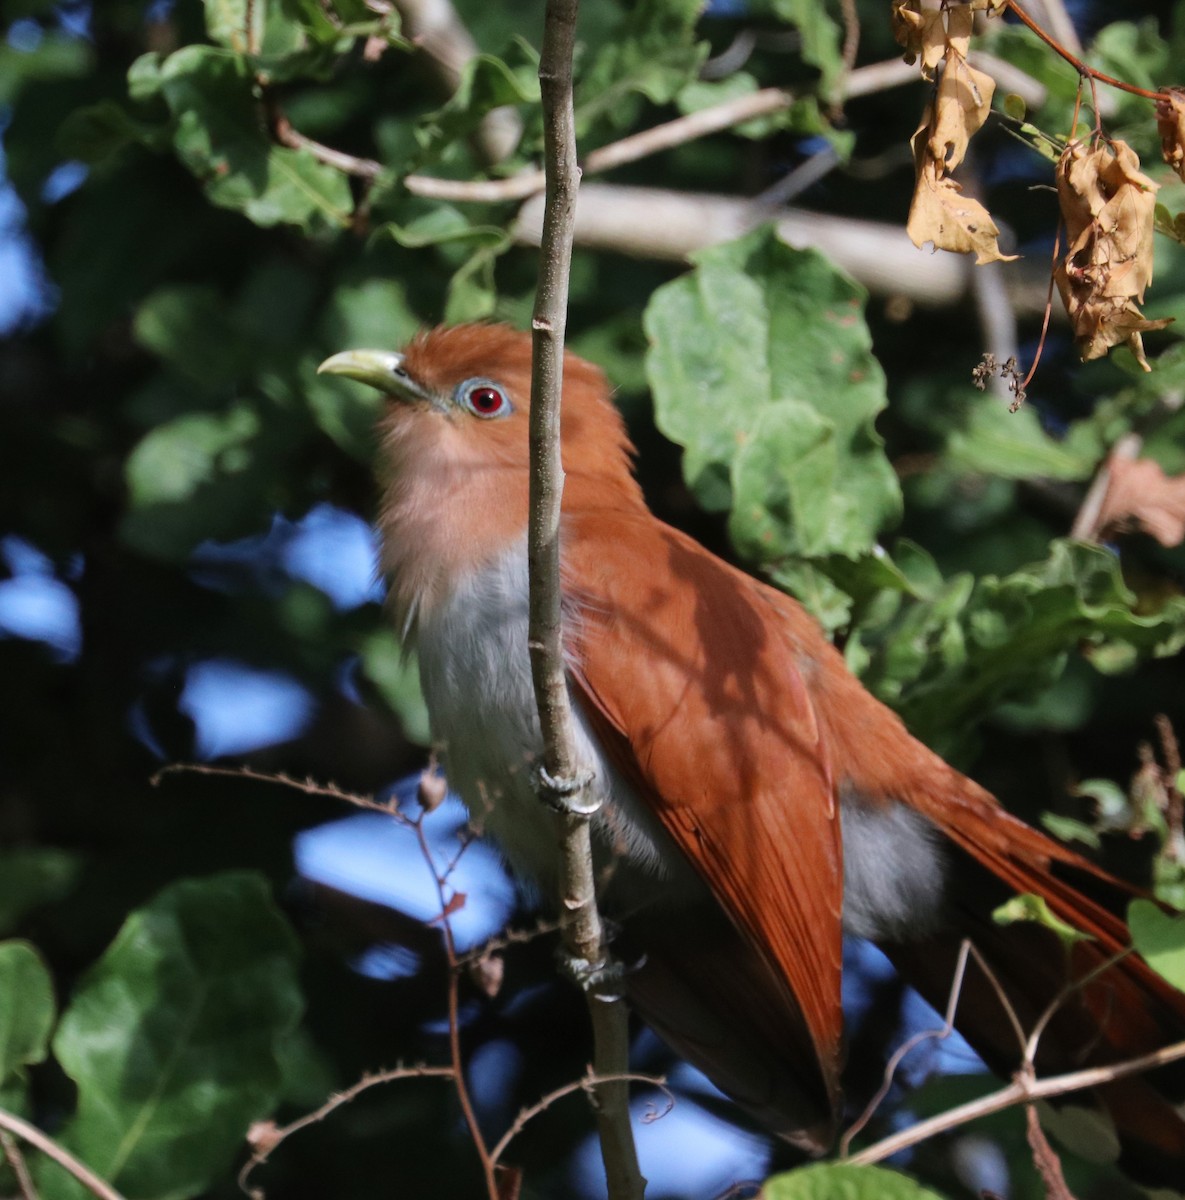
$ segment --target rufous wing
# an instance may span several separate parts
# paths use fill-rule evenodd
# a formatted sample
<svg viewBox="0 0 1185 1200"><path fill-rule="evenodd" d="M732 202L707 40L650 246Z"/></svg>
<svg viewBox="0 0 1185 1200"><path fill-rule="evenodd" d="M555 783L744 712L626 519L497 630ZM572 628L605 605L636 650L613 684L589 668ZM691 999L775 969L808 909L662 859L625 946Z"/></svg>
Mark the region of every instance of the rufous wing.
<svg viewBox="0 0 1185 1200"><path fill-rule="evenodd" d="M773 1029L808 1044L784 1048L781 1058L815 1063L821 1104L834 1108L838 1100L841 1038L842 852L832 777L804 677L812 666L758 585L650 515L582 513L566 517L563 582L570 610L571 672L578 696L612 757L699 874L754 956L755 967L729 980L715 965L703 988L725 1020Z"/></svg>

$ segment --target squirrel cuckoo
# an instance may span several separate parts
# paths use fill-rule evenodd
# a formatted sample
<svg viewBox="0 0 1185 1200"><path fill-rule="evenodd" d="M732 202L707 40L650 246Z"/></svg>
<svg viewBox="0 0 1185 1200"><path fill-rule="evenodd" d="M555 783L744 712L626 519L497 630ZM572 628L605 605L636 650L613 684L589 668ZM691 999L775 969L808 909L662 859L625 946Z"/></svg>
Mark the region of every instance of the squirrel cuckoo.
<svg viewBox="0 0 1185 1200"><path fill-rule="evenodd" d="M722 561L649 513L631 470L632 448L601 371L569 353L564 365L562 571L568 674L582 752L603 805L593 824L596 855L615 864L601 905L621 926L617 944L632 1005L669 1043L774 1132L817 1152L830 1141L839 1107L842 1051L841 946L844 931L874 940L934 1005L944 1005L962 938L972 938L1027 1033L1070 978L1082 979L1131 943L1119 912L1134 891L1007 813L993 797L910 736L899 718L866 691L800 604ZM355 350L333 356L319 368L378 387L390 400L381 422L383 562L399 627L418 652L423 690L450 781L516 869L554 892L557 867L553 821L532 787L541 746L527 650L528 423L531 338L505 326L444 327L419 334L403 352ZM1040 1038L1037 1067L1044 1074L1121 1061L1185 1036L1185 999L1131 953L1071 994ZM1124 1166L1145 1180L1185 1185L1185 1122L1170 1100L1185 1095L1185 1072L1163 1067L1156 1076L1127 1077L1098 1090L1119 1129ZM989 1066L1008 1074L1021 1059L1018 1033L990 982L973 966L960 995L956 1023ZM990 912L1017 891L1040 894L1058 917L1092 936L1067 955L1052 932L1033 924L996 925Z"/></svg>

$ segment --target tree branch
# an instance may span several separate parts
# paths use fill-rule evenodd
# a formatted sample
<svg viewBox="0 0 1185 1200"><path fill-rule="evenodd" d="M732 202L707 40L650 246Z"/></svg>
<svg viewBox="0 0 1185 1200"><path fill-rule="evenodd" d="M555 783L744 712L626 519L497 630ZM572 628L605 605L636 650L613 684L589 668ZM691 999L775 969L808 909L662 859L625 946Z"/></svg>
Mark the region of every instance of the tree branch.
<svg viewBox="0 0 1185 1200"><path fill-rule="evenodd" d="M533 345L530 427L530 509L528 543L530 583L529 650L544 750L539 778L541 798L557 810L561 858L559 907L566 950L584 978L593 1028L598 1130L610 1197L614 1200L639 1200L646 1185L637 1164L628 1107L628 1030L626 1006L613 984L604 930L597 908L590 821L598 805L587 789L592 777L578 756L575 726L564 668L560 582L560 526L563 479L560 438L563 356L576 194L579 184L572 91L572 60L578 0L548 0L539 75L543 106L546 189L537 295L532 323Z"/></svg>
<svg viewBox="0 0 1185 1200"><path fill-rule="evenodd" d="M1185 1042L1179 1042L1143 1056L1112 1065L1087 1069L1039 1080L1021 1075L1004 1088L918 1123L870 1146L845 1160L858 1165L867 1165L882 1161L904 1149L966 1123L1013 1106L1101 1085L1185 1058Z"/></svg>
<svg viewBox="0 0 1185 1200"><path fill-rule="evenodd" d="M34 1125L5 1110L0 1110L0 1128L8 1131L39 1150L54 1161L82 1184L100 1200L125 1200L117 1190Z"/></svg>
<svg viewBox="0 0 1185 1200"><path fill-rule="evenodd" d="M583 1091L591 1096L599 1085L614 1082L640 1082L656 1087L664 1093L667 1099L667 1107L662 1113L658 1113L654 1119L668 1114L674 1107L675 1099L667 1084L665 1077L628 1073L616 1079L609 1079L597 1076L590 1071L584 1078L561 1086L546 1094L530 1106L524 1107L491 1151L492 1158L497 1162L513 1140L530 1121L561 1099L578 1091Z"/></svg>
<svg viewBox="0 0 1185 1200"><path fill-rule="evenodd" d="M12 1133L6 1130L0 1130L0 1148L16 1180L22 1200L39 1200L39 1196L18 1141Z"/></svg>
<svg viewBox="0 0 1185 1200"><path fill-rule="evenodd" d="M945 252L926 254L916 249L901 226L796 209L781 209L774 213L742 197L606 184L585 184L581 189L576 216L575 241L579 246L649 259L682 262L696 251L737 237L773 217L784 240L798 248L815 247L877 295L904 296L924 306L941 307L960 301L966 294L973 265L962 256ZM1049 276L1046 269L1024 261L1013 265L1005 281L1011 302L1017 314L1031 315L1043 312ZM511 234L522 245L540 244L542 207L535 197L522 207Z"/></svg>

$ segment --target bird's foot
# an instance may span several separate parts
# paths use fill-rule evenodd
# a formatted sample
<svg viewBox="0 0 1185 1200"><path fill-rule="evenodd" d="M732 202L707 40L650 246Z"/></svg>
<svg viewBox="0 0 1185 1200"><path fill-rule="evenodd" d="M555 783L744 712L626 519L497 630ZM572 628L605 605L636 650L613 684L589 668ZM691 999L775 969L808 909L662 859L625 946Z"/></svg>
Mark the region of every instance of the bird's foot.
<svg viewBox="0 0 1185 1200"><path fill-rule="evenodd" d="M578 799L595 778L594 772L586 768L578 768L573 774L566 776L552 776L540 762L533 767L533 782L536 793L553 810L563 814L581 816L592 816L601 806L600 800L592 797Z"/></svg>
<svg viewBox="0 0 1185 1200"><path fill-rule="evenodd" d="M611 959L592 961L574 956L561 949L557 954L560 971L583 991L595 993L599 998L616 999L623 994L623 983L626 972L623 965Z"/></svg>

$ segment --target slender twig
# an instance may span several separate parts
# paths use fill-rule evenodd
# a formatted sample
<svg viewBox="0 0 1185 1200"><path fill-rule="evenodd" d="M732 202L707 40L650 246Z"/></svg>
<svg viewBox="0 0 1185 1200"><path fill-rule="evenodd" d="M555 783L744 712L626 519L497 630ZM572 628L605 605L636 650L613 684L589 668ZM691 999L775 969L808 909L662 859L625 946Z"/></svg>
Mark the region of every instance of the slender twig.
<svg viewBox="0 0 1185 1200"><path fill-rule="evenodd" d="M620 1076L610 1077L598 1076L590 1070L582 1079L561 1086L546 1094L535 1103L522 1109L511 1125L491 1150L491 1156L496 1163L513 1140L531 1120L565 1097L579 1091L593 1096L598 1085L615 1082L636 1082L650 1085L662 1091L667 1098L667 1107L656 1118L667 1115L675 1106L675 1096L667 1085L667 1078L627 1072Z"/></svg>
<svg viewBox="0 0 1185 1200"><path fill-rule="evenodd" d="M1053 246L1051 267L1039 338L1032 362L1024 378L1015 389L1015 407L1011 411L1017 411L1026 397L1026 391L1034 376L1043 354L1053 308L1053 294L1056 277L1056 265L1060 250L1062 227L1059 222Z"/></svg>
<svg viewBox="0 0 1185 1200"><path fill-rule="evenodd" d="M1042 1180L1047 1200L1075 1200L1065 1181L1060 1159L1050 1144L1041 1126L1037 1108L1033 1103L1025 1106L1027 1139L1032 1153L1034 1164Z"/></svg>
<svg viewBox="0 0 1185 1200"><path fill-rule="evenodd" d="M16 1179L22 1200L39 1200L38 1193L19 1144L13 1134L6 1130L0 1130L0 1147L3 1151L4 1156Z"/></svg>
<svg viewBox="0 0 1185 1200"><path fill-rule="evenodd" d="M1154 101L1159 99L1162 94L1145 89L1108 75L1089 66L1047 32L1014 0L1005 0L1008 9L1032 32L1056 53L1072 66L1084 77L1093 82L1097 81L1126 92Z"/></svg>
<svg viewBox="0 0 1185 1200"><path fill-rule="evenodd" d="M1082 977L1069 980L1049 1002L1034 1024L1031 1032L1025 1042L1024 1063L1031 1068L1035 1066L1036 1056L1039 1042L1049 1023L1072 997L1082 991L1097 979L1117 965L1133 952L1131 947L1126 947L1104 959Z"/></svg>
<svg viewBox="0 0 1185 1200"><path fill-rule="evenodd" d="M456 1073L453 1066L431 1066L419 1064L410 1066L400 1066L364 1076L354 1084L340 1092L334 1094L318 1108L282 1127L268 1127L267 1122L253 1127L250 1138L255 1145L252 1155L239 1172L238 1183L242 1190L249 1193L248 1180L254 1170L265 1163L280 1144L299 1131L324 1120L339 1107L349 1103L371 1088L403 1079L432 1077L453 1079Z"/></svg>
<svg viewBox="0 0 1185 1200"><path fill-rule="evenodd" d="M637 1163L628 1107L628 1016L623 999L613 984L606 939L597 907L590 820L600 803L588 793L591 774L579 758L565 672L560 587L560 523L563 480L560 440L563 358L576 198L579 181L572 88L572 63L578 0L547 0L539 74L543 116L546 187L537 294L532 322L533 340L530 427L530 469L528 551L530 603L528 643L543 744L539 796L556 810L560 841L560 909L565 948L584 979L593 1030L595 1075L609 1081L596 1085L598 1131L609 1196L614 1200L639 1200L646 1186Z"/></svg>
<svg viewBox="0 0 1185 1200"><path fill-rule="evenodd" d="M928 1040L944 1040L954 1032L954 1018L960 996L971 947L970 939L964 939L961 944L946 1009L941 1028L923 1030L911 1037L896 1050L887 1063L883 1074L882 1083L861 1114L842 1136L839 1147L839 1154L842 1159L848 1155L852 1141L868 1123L890 1090L898 1068L903 1060L917 1046Z"/></svg>
<svg viewBox="0 0 1185 1200"><path fill-rule="evenodd" d="M460 968L449 915L456 895L449 895L448 877L455 866L455 860L443 871L438 871L424 830L422 816L410 823L416 834L423 859L430 869L436 888L448 970L447 1005L451 1068L458 1099L467 1128L480 1162L489 1200L500 1200L494 1162L480 1127L465 1078L460 1033L459 998Z"/></svg>
<svg viewBox="0 0 1185 1200"><path fill-rule="evenodd" d="M256 6L257 0L246 0L244 8L244 29L246 50L248 54L253 55L257 54L259 50L256 28Z"/></svg>
<svg viewBox="0 0 1185 1200"><path fill-rule="evenodd" d="M846 1160L857 1165L880 1162L904 1149L974 1120L1022 1103L1068 1094L1088 1088L1100 1086L1128 1076L1147 1071L1185 1058L1185 1040L1127 1061L1037 1080L1021 1075L1003 1088L914 1125L868 1147Z"/></svg>
<svg viewBox="0 0 1185 1200"><path fill-rule="evenodd" d="M779 88L767 88L679 117L591 151L581 165L584 175L601 173L730 128L754 118L781 111L795 102L796 94ZM453 180L413 173L402 178L402 184L413 196L454 202L499 203L526 199L544 190L545 173L535 168L503 179L477 180ZM371 182L384 173L385 167L377 160L351 155L318 142L294 129L283 113L273 108L269 115L273 135L282 145L307 151L318 160L353 177ZM916 72L898 59L859 68L851 73L844 93L847 98L862 96L916 81Z"/></svg>
<svg viewBox="0 0 1185 1200"><path fill-rule="evenodd" d="M854 69L859 47L861 29L856 0L840 0L840 5L844 28L844 38L841 55L843 66L843 74L845 79L850 77Z"/></svg>
<svg viewBox="0 0 1185 1200"><path fill-rule="evenodd" d="M394 802L384 803L362 794L347 791L331 783L320 783L309 778L299 780L283 772L266 772L243 766L234 768L192 763L172 763L161 768L151 776L149 782L158 787L166 776L176 774L195 774L209 776L244 779L289 787L305 794L341 801L366 810L380 812L401 822L410 824L407 817L396 808Z"/></svg>
<svg viewBox="0 0 1185 1200"><path fill-rule="evenodd" d="M122 1194L83 1163L35 1126L6 1110L0 1110L0 1128L8 1131L39 1150L54 1161L76 1179L100 1200L124 1200Z"/></svg>
<svg viewBox="0 0 1185 1200"><path fill-rule="evenodd" d="M458 965L464 967L480 961L513 945L525 944L558 931L560 927L559 922L540 918L530 929L520 930L506 929L485 942L458 956Z"/></svg>
<svg viewBox="0 0 1185 1200"><path fill-rule="evenodd" d="M1163 852L1166 862L1180 862L1185 854L1185 799L1177 782L1181 778L1182 764L1180 748L1174 729L1167 715L1162 713L1154 717L1166 769L1162 772L1166 796L1165 815L1167 830Z"/></svg>

